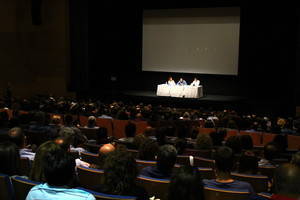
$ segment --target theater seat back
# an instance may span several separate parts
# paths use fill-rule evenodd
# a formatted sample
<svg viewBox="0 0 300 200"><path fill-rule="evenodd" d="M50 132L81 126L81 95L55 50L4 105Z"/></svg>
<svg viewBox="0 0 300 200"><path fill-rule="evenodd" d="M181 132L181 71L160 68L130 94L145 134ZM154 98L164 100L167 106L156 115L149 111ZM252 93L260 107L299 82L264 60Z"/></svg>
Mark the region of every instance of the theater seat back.
<svg viewBox="0 0 300 200"><path fill-rule="evenodd" d="M96 169L85 167L80 167L82 166L78 167L77 168L78 176L80 185L83 187L90 189L93 189L95 185L99 185L103 183L104 177L104 172L105 171Z"/></svg>
<svg viewBox="0 0 300 200"><path fill-rule="evenodd" d="M149 195L150 196L155 196L156 199L165 200L169 199L168 198L168 189L170 182L170 180L168 179L161 179L153 178L145 176L138 176L137 179L137 184L145 188Z"/></svg>
<svg viewBox="0 0 300 200"><path fill-rule="evenodd" d="M204 192L205 200L245 200L249 199L250 195L251 194L247 191L241 190L231 190L223 189L212 187L204 187Z"/></svg>
<svg viewBox="0 0 300 200"><path fill-rule="evenodd" d="M24 200L31 189L33 187L41 183L33 181L20 177L14 177L11 179L12 183L15 193L16 200Z"/></svg>
<svg viewBox="0 0 300 200"><path fill-rule="evenodd" d="M12 185L9 179L9 176L8 176L4 174L0 174L0 199L3 200L14 200L14 194Z"/></svg>
<svg viewBox="0 0 300 200"><path fill-rule="evenodd" d="M76 189L80 189L88 192L92 194L93 194L93 195L96 199L97 200L135 200L138 198L131 196L115 195L101 193L90 190L83 188L78 188Z"/></svg>

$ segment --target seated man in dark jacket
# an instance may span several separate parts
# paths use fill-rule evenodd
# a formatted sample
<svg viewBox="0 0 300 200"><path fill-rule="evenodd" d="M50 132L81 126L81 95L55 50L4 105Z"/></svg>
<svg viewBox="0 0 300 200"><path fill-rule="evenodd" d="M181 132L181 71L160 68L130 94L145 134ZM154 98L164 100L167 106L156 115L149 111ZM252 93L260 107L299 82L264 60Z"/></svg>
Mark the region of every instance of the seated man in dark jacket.
<svg viewBox="0 0 300 200"><path fill-rule="evenodd" d="M171 177L172 171L173 168L176 162L177 154L176 148L174 146L170 145L164 145L160 147L159 150L157 157L157 162L156 166L152 166L142 169L141 174L142 175L151 177L156 178L167 179Z"/></svg>

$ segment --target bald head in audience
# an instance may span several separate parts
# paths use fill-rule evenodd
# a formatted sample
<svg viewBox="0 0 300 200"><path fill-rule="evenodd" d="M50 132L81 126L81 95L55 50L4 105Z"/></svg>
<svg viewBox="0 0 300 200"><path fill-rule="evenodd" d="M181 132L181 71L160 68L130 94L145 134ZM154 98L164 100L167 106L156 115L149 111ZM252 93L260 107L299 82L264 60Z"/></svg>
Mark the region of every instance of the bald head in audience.
<svg viewBox="0 0 300 200"><path fill-rule="evenodd" d="M99 148L99 155L104 155L109 153L115 150L115 147L111 144L105 144Z"/></svg>
<svg viewBox="0 0 300 200"><path fill-rule="evenodd" d="M99 148L98 159L99 157L99 162L97 166L95 166L95 168L102 169L103 169L104 163L105 160L108 154L114 151L115 151L115 149L114 145L107 143L109 144L105 144Z"/></svg>
<svg viewBox="0 0 300 200"><path fill-rule="evenodd" d="M274 178L275 194L290 198L295 198L295 199L300 197L300 169L297 165L291 164L284 164L276 169Z"/></svg>

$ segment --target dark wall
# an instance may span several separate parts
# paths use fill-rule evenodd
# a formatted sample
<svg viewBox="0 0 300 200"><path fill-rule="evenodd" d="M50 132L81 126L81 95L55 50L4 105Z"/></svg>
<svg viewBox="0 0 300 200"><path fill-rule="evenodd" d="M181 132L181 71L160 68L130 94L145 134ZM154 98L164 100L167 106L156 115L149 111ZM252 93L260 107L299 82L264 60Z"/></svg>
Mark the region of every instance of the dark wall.
<svg viewBox="0 0 300 200"><path fill-rule="evenodd" d="M8 83L11 84L13 96L20 97L28 97L37 94L46 94L51 93L54 95L73 95L67 92L66 86L69 80L69 17L68 0L35 1L21 0L0 0L0 66L1 70L0 83L0 94L6 88Z"/></svg>
<svg viewBox="0 0 300 200"><path fill-rule="evenodd" d="M248 94L266 98L279 98L279 99L291 101L293 94L294 96L293 90L295 87L296 71L295 58L296 33L295 12L291 9L287 13L284 7L275 6L271 7L265 6L258 6L254 3L249 3L245 2L241 7L241 28L239 64L239 75L242 81L242 85L245 94Z"/></svg>
<svg viewBox="0 0 300 200"><path fill-rule="evenodd" d="M91 70L89 66L89 49L88 24L88 1L69 1L70 25L70 43L71 69L70 71L71 79L67 89L79 92L79 91L83 91L88 90L90 84L89 78L89 74Z"/></svg>

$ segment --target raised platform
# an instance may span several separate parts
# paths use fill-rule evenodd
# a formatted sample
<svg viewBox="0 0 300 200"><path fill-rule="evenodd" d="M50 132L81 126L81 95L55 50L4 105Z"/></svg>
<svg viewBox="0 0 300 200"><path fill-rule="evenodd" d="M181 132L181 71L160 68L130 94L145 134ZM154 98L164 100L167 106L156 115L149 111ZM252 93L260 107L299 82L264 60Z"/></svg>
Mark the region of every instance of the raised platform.
<svg viewBox="0 0 300 200"><path fill-rule="evenodd" d="M235 108L232 106L236 106L238 107L245 99L245 98L237 96L214 95L205 94L203 97L199 98L183 98L171 97L157 96L155 91L123 91L122 93L126 98L127 99L135 102L140 101L145 103L160 104L166 106L170 106L186 108L196 108L205 107L211 107L223 109L224 107L233 108Z"/></svg>

